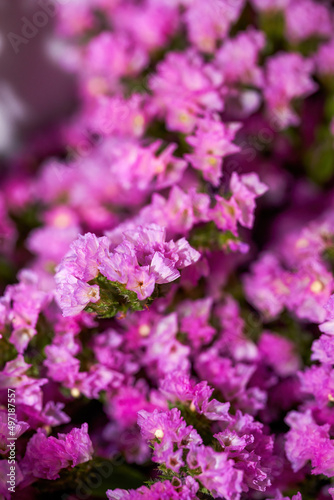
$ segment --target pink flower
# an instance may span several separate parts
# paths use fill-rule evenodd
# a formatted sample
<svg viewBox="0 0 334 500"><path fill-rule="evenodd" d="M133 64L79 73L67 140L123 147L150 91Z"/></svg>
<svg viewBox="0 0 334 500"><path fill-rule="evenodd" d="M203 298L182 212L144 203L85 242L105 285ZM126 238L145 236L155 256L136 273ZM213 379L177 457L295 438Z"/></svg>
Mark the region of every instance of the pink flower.
<svg viewBox="0 0 334 500"><path fill-rule="evenodd" d="M151 295L152 295L155 285L155 279L154 275L149 274L149 270L148 265L135 270L133 272L129 277L127 284L127 289L131 290L136 292L139 300L143 300Z"/></svg>
<svg viewBox="0 0 334 500"><path fill-rule="evenodd" d="M328 7L311 0L295 0L290 1L285 11L286 33L288 39L294 42L299 42L312 37L328 37L332 35L333 31L333 25Z"/></svg>
<svg viewBox="0 0 334 500"><path fill-rule="evenodd" d="M304 97L312 93L317 89L317 85L311 80L311 73L313 69L313 64L311 60L305 59L298 53L284 53L282 52L270 57L267 61L265 80L264 95L269 111L274 117L279 128L283 128L290 125L296 125L299 121L298 117L291 107L291 103L293 99Z"/></svg>
<svg viewBox="0 0 334 500"><path fill-rule="evenodd" d="M254 222L255 200L258 197L263 195L268 189L266 185L260 181L256 173L246 174L240 176L233 171L230 183L230 190L231 188L233 198L240 210L239 221L241 225L248 228L252 227Z"/></svg>
<svg viewBox="0 0 334 500"><path fill-rule="evenodd" d="M240 223L243 227L252 228L254 221L254 214L256 206L255 199L264 194L267 190L267 186L261 183L256 173L240 175L233 171L231 178L230 187L232 195L229 199L225 199L216 194L216 204L211 211L212 218L218 227L224 231L230 231L236 236L238 236L237 223Z"/></svg>
<svg viewBox="0 0 334 500"><path fill-rule="evenodd" d="M129 491L117 489L107 491L107 496L109 500L140 500L144 497L149 500L160 500L164 499L177 500L195 500L198 498L196 494L199 488L198 484L190 475L185 478L182 478L182 481L173 484L169 481L162 481L152 484L149 488L145 486L140 487L138 490L129 490Z"/></svg>
<svg viewBox="0 0 334 500"><path fill-rule="evenodd" d="M80 313L90 302L95 303L100 299L99 288L96 284L91 286L84 282L67 273L68 272L64 269L57 273L56 277L55 277L57 285L56 296L57 303L62 310L64 316L72 316Z"/></svg>
<svg viewBox="0 0 334 500"><path fill-rule="evenodd" d="M15 393L16 405L32 406L38 411L42 411L42 403L43 395L41 387L47 383L49 379L43 378L34 378L27 375L26 373L32 365L26 363L23 356L19 354L16 359L7 362L4 368L0 373L0 389L15 388Z"/></svg>
<svg viewBox="0 0 334 500"><path fill-rule="evenodd" d="M260 259L251 266L251 274L245 276L243 280L246 297L249 301L252 304L268 317L274 317L281 313L287 300L290 295L290 289L287 281L287 277L277 258L272 254L268 253L263 255Z"/></svg>
<svg viewBox="0 0 334 500"><path fill-rule="evenodd" d="M261 335L259 342L259 352L263 357L265 363L269 365L281 376L293 375L300 367L300 359L296 351L295 346L291 341L277 334L265 330Z"/></svg>
<svg viewBox="0 0 334 500"><path fill-rule="evenodd" d="M211 212L211 217L219 229L223 231L228 231L232 232L236 236L238 236L237 223L240 216L240 209L233 196L228 200L218 195L215 196L216 203Z"/></svg>
<svg viewBox="0 0 334 500"><path fill-rule="evenodd" d="M26 474L32 474L34 477L53 480L59 478L59 471L64 468L71 466L72 468L81 463L87 462L92 459L93 450L92 443L88 434L88 424L83 424L80 429L75 428L68 434L58 434L58 438L52 437L46 437L45 433L40 429L33 436L28 443L26 452L22 464L22 468Z"/></svg>
<svg viewBox="0 0 334 500"><path fill-rule="evenodd" d="M9 430L8 419L8 413L0 409L0 455L4 455L8 454L9 450L10 449L6 446L10 443L9 438L12 437L18 438L30 427L28 423L23 421L16 421L15 426L13 431L11 427Z"/></svg>
<svg viewBox="0 0 334 500"><path fill-rule="evenodd" d="M174 266L174 262L169 259L165 257L159 252L155 252L150 265L150 272L155 276L155 282L159 284L166 283L173 281L179 278L180 273Z"/></svg>
<svg viewBox="0 0 334 500"><path fill-rule="evenodd" d="M334 37L329 42L321 44L314 58L316 66L317 72L322 76L327 76L325 75L332 76L334 73Z"/></svg>
<svg viewBox="0 0 334 500"><path fill-rule="evenodd" d="M192 131L196 123L196 119L199 113L205 109L211 111L220 111L223 107L222 100L219 93L219 89L222 84L222 76L218 71L208 64L204 64L201 58L195 53L191 51L185 53L169 52L166 58L159 65L156 74L151 77L150 82L150 87L153 93L153 98L152 103L156 112L166 118L167 127L172 130L177 130L181 132L188 133Z"/></svg>
<svg viewBox="0 0 334 500"><path fill-rule="evenodd" d="M234 468L234 464L233 460L228 460L226 453L219 453L215 452L209 447L203 446L192 446L187 457L187 463L190 469L196 469L200 468L201 472L194 476L201 482L214 498L218 498L222 497L228 500L239 500L241 496L243 472Z"/></svg>
<svg viewBox="0 0 334 500"><path fill-rule="evenodd" d="M59 268L59 272L65 268L70 269L74 276L79 279L87 282L98 276L98 266L104 259L109 250L109 241L106 237L98 238L93 233L87 233L83 236L81 235L70 245L70 251L62 261L62 263Z"/></svg>
<svg viewBox="0 0 334 500"><path fill-rule="evenodd" d="M317 425L313 418L310 409L304 413L300 413L294 411L289 414L286 419L286 423L290 426L291 430L287 434L285 448L287 456L290 461L295 472L300 469L310 460L312 464L312 474L323 474L331 478L334 474L333 459L334 461L334 446L329 434L329 424L321 425Z"/></svg>
<svg viewBox="0 0 334 500"><path fill-rule="evenodd" d="M198 120L194 136L189 136L186 141L194 148L194 153L186 155L185 157L195 169L202 171L204 179L216 186L218 185L221 177L222 158L239 151L239 147L232 143L239 128L240 124L235 123L227 124L223 124L217 118L207 118Z"/></svg>
<svg viewBox="0 0 334 500"><path fill-rule="evenodd" d="M162 318L156 325L149 337L146 348L146 352L143 359L145 365L152 371L155 376L156 371L160 375L164 375L171 371L179 370L185 372L189 370L190 365L189 361L190 347L181 343L176 337L178 330L177 317L176 312Z"/></svg>
<svg viewBox="0 0 334 500"><path fill-rule="evenodd" d="M113 18L116 30L118 30L129 33L134 41L135 46L143 47L147 51L151 51L165 45L168 41L169 37L173 35L178 25L179 17L177 7L171 3L165 2L146 2L145 7L139 5L126 3L124 5L120 2ZM135 24L132 19L136 20Z"/></svg>
<svg viewBox="0 0 334 500"><path fill-rule="evenodd" d="M200 0L196 0L188 4L184 17L187 25L189 39L193 45L203 52L213 53L216 46L216 42L224 38L227 34L231 26L238 18L244 5L244 0L236 0L234 3L227 0L210 0L203 2Z"/></svg>
<svg viewBox="0 0 334 500"><path fill-rule="evenodd" d="M46 361L45 359L44 364L48 369L48 375L53 381L62 382L65 386L70 388L73 387L79 376L80 361L70 353L66 344L64 345L49 345L45 347Z"/></svg>
<svg viewBox="0 0 334 500"><path fill-rule="evenodd" d="M186 301L182 302L178 310L181 326L181 331L187 333L189 340L196 350L202 345L210 342L217 331L209 324L209 320L212 306L212 300L209 296L208 298L195 301Z"/></svg>
<svg viewBox="0 0 334 500"><path fill-rule="evenodd" d="M230 84L237 82L245 84L252 84L258 86L262 86L263 79L262 72L258 65L259 52L265 47L265 34L252 28L248 28L246 31L238 33L236 37L226 40L222 46L217 52L216 57L216 63L223 72L225 81Z"/></svg>
<svg viewBox="0 0 334 500"><path fill-rule="evenodd" d="M191 426L187 426L178 409L174 408L172 410L164 411L160 411L156 409L152 413L142 410L138 412L138 424L141 430L142 436L153 444L154 448L153 460L159 463L165 463L166 459L169 460L168 456L175 453L176 450L181 450L190 447L192 443L196 446L201 444L202 440L196 430ZM176 461L175 465L177 469L181 459L181 453L176 456Z"/></svg>

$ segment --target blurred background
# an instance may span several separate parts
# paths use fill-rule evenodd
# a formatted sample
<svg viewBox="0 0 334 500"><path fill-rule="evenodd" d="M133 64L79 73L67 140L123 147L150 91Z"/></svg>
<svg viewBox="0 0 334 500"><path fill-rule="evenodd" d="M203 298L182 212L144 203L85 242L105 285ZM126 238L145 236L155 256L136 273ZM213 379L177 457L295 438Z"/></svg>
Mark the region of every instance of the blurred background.
<svg viewBox="0 0 334 500"><path fill-rule="evenodd" d="M0 158L4 167L7 158L19 151L24 143L38 131L46 131L56 125L59 120L73 111L75 104L75 80L73 76L62 69L54 55L57 49L59 55L59 43L54 32L54 24L52 15L45 9L45 15L35 20L41 26L37 31L33 31L29 23L35 14L40 11L44 0L0 0Z"/></svg>

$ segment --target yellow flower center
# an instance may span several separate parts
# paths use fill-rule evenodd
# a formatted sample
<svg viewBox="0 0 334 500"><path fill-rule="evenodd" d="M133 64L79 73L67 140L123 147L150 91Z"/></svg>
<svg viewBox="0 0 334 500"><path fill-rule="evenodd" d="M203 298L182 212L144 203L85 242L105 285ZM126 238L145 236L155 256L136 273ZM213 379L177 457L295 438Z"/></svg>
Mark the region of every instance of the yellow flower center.
<svg viewBox="0 0 334 500"><path fill-rule="evenodd" d="M147 337L148 336L150 332L150 328L149 325L145 324L142 324L139 328L139 332L140 336L145 337Z"/></svg>
<svg viewBox="0 0 334 500"><path fill-rule="evenodd" d="M310 288L313 293L320 293L324 288L324 287L323 283L319 280L316 280L311 284Z"/></svg>
<svg viewBox="0 0 334 500"><path fill-rule="evenodd" d="M162 439L164 435L164 433L162 429L157 429L154 434L157 439Z"/></svg>
<svg viewBox="0 0 334 500"><path fill-rule="evenodd" d="M72 397L77 398L79 397L81 393L80 392L78 388L72 388L70 392L72 396Z"/></svg>

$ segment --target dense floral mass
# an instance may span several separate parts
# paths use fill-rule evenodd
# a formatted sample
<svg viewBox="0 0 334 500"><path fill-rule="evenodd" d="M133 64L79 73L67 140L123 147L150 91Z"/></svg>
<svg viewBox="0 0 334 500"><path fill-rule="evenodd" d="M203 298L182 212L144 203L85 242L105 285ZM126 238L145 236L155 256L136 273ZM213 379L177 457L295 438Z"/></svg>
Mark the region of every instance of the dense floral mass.
<svg viewBox="0 0 334 500"><path fill-rule="evenodd" d="M3 284L0 305L0 499L33 499L186 500L199 499L250 500L334 500L334 41L334 11L330 3L310 0L73 0L54 4L56 36L63 46L58 64L77 76L78 107L63 124L32 139L27 149L17 154L1 178L0 209L0 273Z"/></svg>

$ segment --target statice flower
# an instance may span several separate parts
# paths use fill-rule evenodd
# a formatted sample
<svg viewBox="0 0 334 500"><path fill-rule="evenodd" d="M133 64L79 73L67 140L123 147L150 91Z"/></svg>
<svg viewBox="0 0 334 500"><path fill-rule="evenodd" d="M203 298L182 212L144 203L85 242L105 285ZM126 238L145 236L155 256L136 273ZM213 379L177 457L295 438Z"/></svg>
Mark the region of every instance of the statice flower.
<svg viewBox="0 0 334 500"><path fill-rule="evenodd" d="M154 483L150 488L143 486L136 490L129 490L129 491L117 489L107 491L107 496L109 500L141 500L144 496L149 500L160 500L164 499L181 500L192 500L198 498L196 494L199 488L197 482L189 475L183 482L178 479L173 479L174 482L166 481Z"/></svg>
<svg viewBox="0 0 334 500"><path fill-rule="evenodd" d="M225 125L216 118L207 118L198 120L194 136L188 136L187 141L193 148L194 152L185 156L194 168L201 171L205 180L211 182L214 186L218 186L222 175L221 171L222 161L224 157L239 151L239 147L232 143L236 133L241 125L234 123Z"/></svg>
<svg viewBox="0 0 334 500"><path fill-rule="evenodd" d="M321 45L318 50L315 56L314 55L316 66L317 72L322 76L330 75L328 76L334 75L334 39L331 39L330 41Z"/></svg>
<svg viewBox="0 0 334 500"><path fill-rule="evenodd" d="M158 413L155 411L151 417L145 412L139 412L138 424L141 428L144 437L154 442L154 452L153 459L159 462L165 463L166 467L177 472L184 463L182 459L181 449L186 447L190 450L187 456L187 465L189 469L196 478L201 483L210 491L214 498L224 495L229 499L235 498L240 499L239 493L242 491L241 484L243 475L241 471L234 469L234 462L228 459L226 453L216 453L209 447L201 445L201 440L198 434L191 427L187 427L180 417L180 413L176 408L167 413Z"/></svg>
<svg viewBox="0 0 334 500"><path fill-rule="evenodd" d="M154 452L158 462L160 452L164 452L167 447L173 452L173 444L178 448L186 448L192 443L199 445L202 441L201 437L197 433L192 426L187 426L178 409L174 408L166 412L162 412L158 410L154 410L152 414L143 410L138 413L138 424L141 430L143 437L149 441L154 441Z"/></svg>
<svg viewBox="0 0 334 500"><path fill-rule="evenodd" d="M325 38L330 36L333 31L333 26L329 11L326 5L322 5L312 0L293 0L295 1L290 1L285 11L286 32L288 39L294 42L299 42L308 38L314 37Z"/></svg>
<svg viewBox="0 0 334 500"><path fill-rule="evenodd" d="M323 264L315 259L306 260L297 272L290 272L283 268L274 255L270 254L264 254L260 260L253 265L252 278L249 275L244 278L245 291L249 301L257 307L262 313L268 317L274 317L281 313L285 307L301 318L304 318L314 322L321 322L325 320L326 313L324 307L330 296L332 285L332 277Z"/></svg>
<svg viewBox="0 0 334 500"><path fill-rule="evenodd" d="M58 286L57 297L58 302L65 316L69 316L78 314L90 303L94 303L98 302L100 298L99 291L99 287L96 285L89 286L84 282L67 273L65 270L58 272L56 276L56 282Z"/></svg>
<svg viewBox="0 0 334 500"><path fill-rule="evenodd" d="M0 455L7 455L9 451L7 445L9 442L9 438L12 437L18 438L30 427L28 423L23 421L19 421L15 422L14 431L10 430L8 424L8 413L1 410L0 413Z"/></svg>
<svg viewBox="0 0 334 500"><path fill-rule="evenodd" d="M60 18L59 21L59 28L63 32L71 35L81 33L87 29L91 29L94 25L94 17L91 8L92 4L91 0L85 0L81 2L77 0L73 2L61 4L63 5L58 14ZM98 6L99 1L93 2Z"/></svg>
<svg viewBox="0 0 334 500"><path fill-rule="evenodd" d="M219 111L223 109L223 104L220 92L223 80L222 76L219 71L209 64L204 64L199 55L192 51L184 53L171 52L167 55L166 59L159 64L156 74L151 77L150 82L150 88L153 93L153 99L152 104L158 116L166 117L166 124L169 129L187 133L191 132L194 128L197 118L204 110L213 111Z"/></svg>
<svg viewBox="0 0 334 500"><path fill-rule="evenodd" d="M313 68L313 64L311 60L305 59L298 53L285 53L281 52L271 57L267 60L266 67L264 95L269 112L272 114L280 128L298 124L298 116L293 110L291 104L294 99L304 97L315 91L317 87L311 78L311 73Z"/></svg>
<svg viewBox="0 0 334 500"><path fill-rule="evenodd" d="M258 346L260 354L264 357L264 361L268 364L281 376L293 375L300 367L300 360L293 342L277 334L265 330L261 335Z"/></svg>
<svg viewBox="0 0 334 500"><path fill-rule="evenodd" d="M106 31L93 38L85 49L85 69L87 77L87 87L89 92L94 95L99 95L107 93L108 88L116 85L117 77L136 74L144 67L149 57L143 47L133 44L129 35L122 32L110 32Z"/></svg>
<svg viewBox="0 0 334 500"><path fill-rule="evenodd" d="M329 477L334 476L333 462L334 450L334 446L329 434L330 425L318 425L314 420L309 409L306 413L291 412L285 420L291 429L287 434L285 447L287 456L291 463L294 471L299 471L310 459L312 466L312 474L323 474ZM309 437L305 441L305 436Z"/></svg>
<svg viewBox="0 0 334 500"><path fill-rule="evenodd" d="M111 231L106 231L106 235L115 242L121 242L123 238L123 232L129 229L133 230L135 227L153 224L166 228L167 233L173 235L188 234L191 229L199 222L207 222L209 219L209 214L210 198L208 194L199 192L193 187L187 190L181 189L178 185L174 185L169 192L167 199L161 195L154 192L151 202L142 209L136 217L121 224Z"/></svg>
<svg viewBox="0 0 334 500"><path fill-rule="evenodd" d="M70 250L62 261L62 268L67 268L71 269L73 275L79 279L87 282L95 278L98 274L98 269L105 255L109 248L109 243L108 239L104 237L98 239L94 234L88 233L83 236L81 235L70 245Z"/></svg>
<svg viewBox="0 0 334 500"><path fill-rule="evenodd" d="M312 354L311 359L319 361L324 364L332 364L333 360L334 351L333 346L333 337L330 335L321 335L319 339L315 340L312 345Z"/></svg>
<svg viewBox="0 0 334 500"><path fill-rule="evenodd" d="M268 189L266 185L261 182L257 174L253 173L244 175L239 177L235 172L233 172L230 183L230 188L234 199L240 210L239 222L244 226L250 228L253 226L254 221L255 199L258 197L263 195Z"/></svg>
<svg viewBox="0 0 334 500"><path fill-rule="evenodd" d="M245 321L241 317L239 304L232 297L227 295L224 299L224 302L216 306L214 310L214 316L219 320L221 329L217 338L215 344L219 348L221 352L230 356L237 361L248 361L253 362L257 360L259 356L259 351L257 345L245 334L246 326Z"/></svg>
<svg viewBox="0 0 334 500"><path fill-rule="evenodd" d="M134 42L135 46L143 47L145 51L151 51L165 45L174 33L178 25L178 9L170 3L166 2L158 2L152 1L146 1L144 7L134 4L119 4L113 17L115 29L129 34ZM136 23L133 23L133 19L136 19Z"/></svg>
<svg viewBox="0 0 334 500"><path fill-rule="evenodd" d="M99 285L103 282L104 289L109 286L109 293L113 293L111 288L115 282L118 291L126 297L126 290L136 293L139 301L144 300L152 295L156 285L172 282L180 276L179 270L196 262L200 256L199 252L192 248L184 237L177 241L166 242L166 235L164 229L156 225L150 225L146 227L140 227L134 231L124 231L122 242L109 251L112 242L106 237L97 238L95 235L88 233L84 236L80 236L71 246L71 250L62 261L55 277L57 285L56 297L64 315L69 316L77 314L89 304L97 304L97 308L101 298L101 307L108 308L108 300L112 303L110 314L114 315L117 311L117 298L109 297L107 292L101 297L101 289ZM102 275L102 281L97 278ZM96 284L91 281L97 279Z"/></svg>
<svg viewBox="0 0 334 500"><path fill-rule="evenodd" d="M230 403L221 403L215 399L212 399L213 389L204 381L196 384L186 374L179 371L173 376L169 373L162 381L160 387L161 392L165 395L169 402L177 403L178 402L189 404L190 410L195 411L200 415L206 416L207 420L228 422L232 420L229 414Z"/></svg>
<svg viewBox="0 0 334 500"><path fill-rule="evenodd" d="M257 387L253 387L249 386L250 381L256 370L256 365L234 361L220 352L219 346L214 345L201 353L197 358L195 362L195 367L200 377L205 379L222 393L225 399L229 401L233 400L235 405L240 409L251 414L256 414L259 410L264 408L267 398L265 391Z"/></svg>
<svg viewBox="0 0 334 500"><path fill-rule="evenodd" d="M236 82L240 82L244 84L252 84L256 86L261 86L263 78L262 72L258 65L259 52L265 47L265 37L262 32L249 28L247 31L239 33L235 38L226 40L222 46L217 52L216 57L216 62L223 72L225 82L232 84Z"/></svg>
<svg viewBox="0 0 334 500"><path fill-rule="evenodd" d="M46 358L43 365L46 366L48 370L48 376L55 381L63 383L65 387L74 387L75 383L79 376L80 361L72 354L77 354L77 350L71 352L67 343L65 341L63 345L48 345L45 349Z"/></svg>
<svg viewBox="0 0 334 500"><path fill-rule="evenodd" d="M212 305L212 300L209 296L208 298L191 302L192 301L186 301L180 304L179 315L181 318L181 322L180 327L182 332L185 332L188 336L189 340L194 347L198 348L202 345L208 344L213 338L216 332L216 331L209 323L210 314Z"/></svg>
<svg viewBox="0 0 334 500"><path fill-rule="evenodd" d="M59 477L59 471L70 466L74 467L79 464L86 462L92 459L93 450L92 443L88 434L88 424L83 424L80 429L74 428L67 434L58 434L58 438L52 437L47 437L44 432L40 430L32 436L28 443L26 453L22 462L22 467L25 474L30 474L37 478L53 480Z"/></svg>
<svg viewBox="0 0 334 500"><path fill-rule="evenodd" d="M287 233L279 246L279 253L283 256L284 260L290 267L297 268L301 261L313 261L322 260L322 256L326 250L330 248L331 244L331 235L333 231L333 227L331 221L327 218L320 217L307 225L300 231L294 227L293 230Z"/></svg>
<svg viewBox="0 0 334 500"><path fill-rule="evenodd" d="M245 174L241 176L233 172L230 182L230 189L232 194L228 200L216 194L216 204L211 211L212 220L215 222L219 229L232 232L234 236L238 237L238 230L237 225L238 223L244 227L251 228L254 222L254 213L256 206L255 199L264 194L267 190L267 186L261 182L256 174Z"/></svg>
<svg viewBox="0 0 334 500"><path fill-rule="evenodd" d="M153 329L146 341L146 350L143 361L148 366L149 372L152 372L152 376L160 376L175 370L180 370L187 373L190 368L190 364L189 360L190 350L189 346L183 344L177 339L178 327L177 317L176 313L172 313L159 321Z"/></svg>
<svg viewBox="0 0 334 500"><path fill-rule="evenodd" d="M216 46L216 42L224 38L227 34L231 26L238 18L244 5L244 0L238 0L232 3L227 0L210 0L206 3L196 0L189 3L184 16L188 32L189 39L193 45L203 52L213 53Z"/></svg>
<svg viewBox="0 0 334 500"><path fill-rule="evenodd" d="M270 483L270 467L273 445L272 439L262 433L262 425L256 422L250 416L243 416L239 411L234 417L229 414L229 404L211 399L213 391L205 382L195 383L180 372L175 377L167 376L161 385L161 389L171 404L178 405L184 415L193 421L195 426L206 441L210 441L210 422L216 422L216 429L223 429L211 437L212 446L203 445L199 435L190 426L186 427L180 411L174 408L168 412L156 410L151 413L146 411L138 413L138 421L143 437L151 441L154 450L153 459L163 467L179 474L186 466L194 478L207 489L214 498L224 495L228 499L240 498L240 493L252 488L263 492ZM184 454L179 451L185 448L189 450L184 463ZM252 456L251 463L247 460ZM219 443L218 447L215 438Z"/></svg>
<svg viewBox="0 0 334 500"><path fill-rule="evenodd" d="M331 403L334 396L334 372L329 364L328 364L318 366L314 365L302 372L298 372L298 377L301 383L301 388L302 392L312 397L310 408L314 407L314 399L317 407L317 411L328 409L328 405Z"/></svg>
<svg viewBox="0 0 334 500"><path fill-rule="evenodd" d="M80 232L78 226L74 223L73 219L76 220L75 214L69 213L59 208L56 214L48 214L49 217L54 219L50 225L46 225L31 232L27 244L28 249L39 257L39 265L47 270L52 270L60 261L68 251L70 245Z"/></svg>
<svg viewBox="0 0 334 500"><path fill-rule="evenodd" d="M25 351L30 341L37 333L37 326L39 315L50 301L50 295L44 291L40 289L40 285L37 274L29 270L22 270L19 274L19 283L15 285L9 285L5 291L3 306L6 303L2 320L3 326L7 325L11 329L10 342L16 347L17 351L21 354Z"/></svg>
<svg viewBox="0 0 334 500"><path fill-rule="evenodd" d="M6 481L8 481L9 467L7 460L0 460L0 493L4 500L11 500L12 496L8 488L11 485ZM17 462L15 465L15 484L18 485L21 483L24 478L20 467Z"/></svg>
<svg viewBox="0 0 334 500"><path fill-rule="evenodd" d="M34 407L39 413L42 409L42 404L43 396L41 386L45 385L48 381L46 378L34 378L26 374L31 366L31 365L25 362L23 355L19 354L16 358L6 363L4 368L0 373L0 389L15 389L16 395L15 393L16 404L21 406L22 411L26 407Z"/></svg>
<svg viewBox="0 0 334 500"><path fill-rule="evenodd" d="M133 94L130 98L126 99L120 96L101 96L97 101L93 109L89 107L83 117L86 121L89 117L91 129L105 137L113 137L117 136L124 137L141 137L144 133L147 122L147 117L144 108L143 97L139 94Z"/></svg>
<svg viewBox="0 0 334 500"><path fill-rule="evenodd" d="M287 307L295 312L298 317L307 319L316 322L322 322L325 318L325 313L324 306L327 302L331 294L333 283L333 279L331 273L329 273L324 265L316 260L311 260L304 263L290 281L291 290L289 299L287 303Z"/></svg>
<svg viewBox="0 0 334 500"><path fill-rule="evenodd" d="M227 459L227 454L213 452L211 449L202 445L203 446L191 447L186 459L190 470L199 469L201 472L196 476L198 479L211 494L214 498L218 498L222 497L228 500L240 500L242 489L242 479L243 475L240 470L235 470L233 461Z"/></svg>

